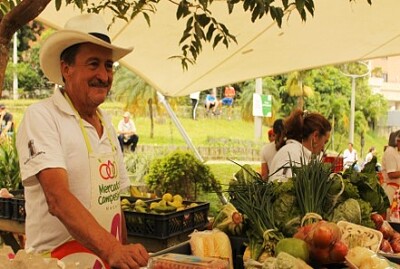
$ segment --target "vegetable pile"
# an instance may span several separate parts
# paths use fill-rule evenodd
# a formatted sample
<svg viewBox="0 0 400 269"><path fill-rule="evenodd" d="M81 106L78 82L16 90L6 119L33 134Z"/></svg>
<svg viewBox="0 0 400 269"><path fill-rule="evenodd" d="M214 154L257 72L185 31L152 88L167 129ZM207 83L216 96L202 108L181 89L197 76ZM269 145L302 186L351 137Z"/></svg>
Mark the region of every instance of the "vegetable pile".
<svg viewBox="0 0 400 269"><path fill-rule="evenodd" d="M261 176L248 165L238 165L242 168L235 174L229 186L230 202L237 211L243 215L241 226L242 236L246 236L248 240L248 249L251 259L262 263L266 257L276 257L280 250L277 246L281 240L294 237L305 242L308 247L310 264L325 264L343 262L349 246L342 240L342 234L336 223L343 221L361 225L370 228L375 228L375 224L371 218L372 211L383 215L389 206L389 201L380 184L378 176L375 171L376 158L366 165L360 173L351 168L342 173L331 173L331 164L322 162L321 158L313 157L309 163L301 163L299 167L292 165L293 177L284 182L266 182L262 180ZM299 252L289 254L298 258L305 255ZM226 219L232 222L231 214L226 214ZM238 229L229 233L237 235L240 230Z"/></svg>
<svg viewBox="0 0 400 269"><path fill-rule="evenodd" d="M307 244L310 252L310 256L311 260L320 264L329 264L334 263L343 262L346 255L348 251L348 247L341 239L342 234L340 228L334 223L321 220L315 223L312 223L302 227L299 230L293 237L304 240Z"/></svg>
<svg viewBox="0 0 400 269"><path fill-rule="evenodd" d="M372 219L375 225L375 229L380 231L383 235L383 239L381 243L379 248L382 252L389 253L400 253L400 233L394 230L392 226L386 221L384 221L383 217L379 214L375 213L371 215L371 219Z"/></svg>

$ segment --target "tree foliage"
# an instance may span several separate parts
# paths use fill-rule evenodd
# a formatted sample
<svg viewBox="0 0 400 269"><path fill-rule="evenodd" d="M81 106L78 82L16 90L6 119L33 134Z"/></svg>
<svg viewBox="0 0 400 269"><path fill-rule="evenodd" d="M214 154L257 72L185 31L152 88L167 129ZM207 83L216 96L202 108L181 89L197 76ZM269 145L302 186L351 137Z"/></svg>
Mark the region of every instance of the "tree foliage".
<svg viewBox="0 0 400 269"><path fill-rule="evenodd" d="M212 13L209 8L214 0L198 0L192 1L182 0L178 2L169 1L170 4L176 5L176 16L177 20L186 20L186 25L180 41L182 55L171 56L181 60L182 68L187 69L189 65L194 63L201 52L204 43L211 43L214 48L221 43L227 47L233 42L236 42L236 37L230 33L228 28L221 22L214 18ZM0 85L3 85L5 71L8 63L9 45L15 32L34 19L40 14L52 0L6 0L0 2ZM57 11L61 9L63 5L74 5L83 11L98 13L105 10L109 11L113 16L113 21L118 19L129 21L139 15L143 16L150 26L150 14L157 13L157 5L161 0L100 0L96 1L82 0L54 0ZM227 8L231 14L236 6L240 6L247 12L251 13L251 20L254 21L268 15L280 26L285 15L295 11L299 13L303 21L306 21L309 15L314 16L314 0L290 0L272 1L246 0L242 1L236 0L226 0ZM373 0L366 0L370 5ZM0 98L2 95L2 88L0 88Z"/></svg>
<svg viewBox="0 0 400 269"><path fill-rule="evenodd" d="M334 124L335 131L344 134L348 133L350 126L350 117L351 79L343 74L341 66L329 66L307 71L307 75L302 78L304 84L309 85L313 90L313 94L308 96L304 95L304 109L311 111L317 111L326 117ZM378 120L386 115L388 107L387 100L380 94L372 93L371 89L368 84L368 77L363 77L356 80L355 124L355 131L360 134L376 127ZM294 84L287 81L291 78L299 76L298 71L294 74L292 73L271 77L267 77L263 79L263 94L271 94L273 97L272 107L273 115L271 119L265 121L264 123L270 126L275 119L285 117L298 105L298 98L292 93L290 86ZM244 83L242 97L240 101L241 105L242 119L251 121L254 119L252 115L252 97L255 88L254 81ZM356 68L350 72L366 72ZM347 64L355 68L356 64Z"/></svg>
<svg viewBox="0 0 400 269"><path fill-rule="evenodd" d="M155 190L164 193L168 192L172 194L179 194L188 199L196 200L200 190L207 192L214 190L220 190L221 188L220 184L216 181L215 177L208 166L204 164L194 156L191 152L176 150L163 157L154 159L149 168L149 172L145 177L146 182L151 190Z"/></svg>

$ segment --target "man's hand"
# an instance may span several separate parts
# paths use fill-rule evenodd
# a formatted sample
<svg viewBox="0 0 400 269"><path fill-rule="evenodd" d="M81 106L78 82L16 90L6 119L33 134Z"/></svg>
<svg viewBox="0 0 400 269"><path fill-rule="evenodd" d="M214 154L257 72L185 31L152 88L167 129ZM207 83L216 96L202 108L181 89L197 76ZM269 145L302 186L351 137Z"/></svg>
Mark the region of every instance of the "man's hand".
<svg viewBox="0 0 400 269"><path fill-rule="evenodd" d="M149 255L146 249L141 244L137 244L121 245L119 244L110 249L108 256L108 262L111 268L126 269L139 269L139 268L147 265L149 259Z"/></svg>

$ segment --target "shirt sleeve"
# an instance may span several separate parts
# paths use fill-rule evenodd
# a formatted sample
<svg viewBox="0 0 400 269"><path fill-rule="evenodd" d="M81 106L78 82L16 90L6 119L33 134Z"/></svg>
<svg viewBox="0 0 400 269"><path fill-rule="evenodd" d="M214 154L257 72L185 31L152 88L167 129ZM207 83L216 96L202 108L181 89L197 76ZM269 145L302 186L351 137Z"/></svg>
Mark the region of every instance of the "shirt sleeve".
<svg viewBox="0 0 400 269"><path fill-rule="evenodd" d="M49 111L36 109L28 108L18 130L16 141L17 148L19 156L21 173L21 177L24 184L35 184L32 180L36 179L34 176L42 170L48 168L66 168L66 162L63 154L56 123L53 121Z"/></svg>
<svg viewBox="0 0 400 269"><path fill-rule="evenodd" d="M390 173L392 172L399 171L400 170L399 167L397 160L398 160L394 154L392 153L396 153L393 151L389 151L384 153L383 158L384 158L383 162L385 165L385 167L386 173Z"/></svg>

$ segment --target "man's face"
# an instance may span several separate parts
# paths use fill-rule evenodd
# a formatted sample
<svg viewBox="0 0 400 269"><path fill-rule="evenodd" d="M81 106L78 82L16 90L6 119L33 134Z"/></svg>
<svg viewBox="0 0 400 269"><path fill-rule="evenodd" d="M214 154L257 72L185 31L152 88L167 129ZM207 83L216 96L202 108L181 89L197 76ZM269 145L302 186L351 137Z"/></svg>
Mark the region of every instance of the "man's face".
<svg viewBox="0 0 400 269"><path fill-rule="evenodd" d="M353 148L353 145L352 144L348 144L348 148L351 152Z"/></svg>
<svg viewBox="0 0 400 269"><path fill-rule="evenodd" d="M69 65L63 62L61 64L63 75L65 79L65 86L67 91L81 101L83 105L92 106L97 106L104 102L111 87L113 79L113 71L112 50L90 43L82 43L75 58L75 64Z"/></svg>

